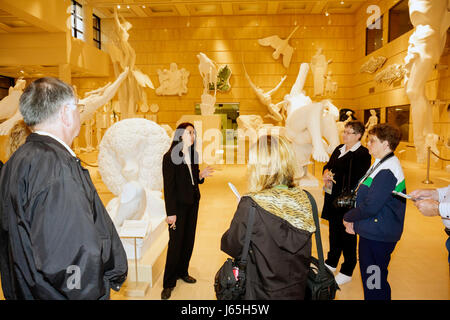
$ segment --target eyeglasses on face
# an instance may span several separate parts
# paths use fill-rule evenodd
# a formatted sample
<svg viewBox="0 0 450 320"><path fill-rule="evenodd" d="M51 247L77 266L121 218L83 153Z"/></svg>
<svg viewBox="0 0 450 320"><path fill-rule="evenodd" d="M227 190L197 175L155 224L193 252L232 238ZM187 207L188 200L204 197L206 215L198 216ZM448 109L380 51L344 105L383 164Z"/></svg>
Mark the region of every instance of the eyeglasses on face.
<svg viewBox="0 0 450 320"><path fill-rule="evenodd" d="M355 134L355 132L346 130L344 130L343 133L348 135L353 134Z"/></svg>
<svg viewBox="0 0 450 320"><path fill-rule="evenodd" d="M84 111L85 109L85 104L83 104L76 102L78 103L70 103L69 105L73 106L75 110L76 108L80 113Z"/></svg>

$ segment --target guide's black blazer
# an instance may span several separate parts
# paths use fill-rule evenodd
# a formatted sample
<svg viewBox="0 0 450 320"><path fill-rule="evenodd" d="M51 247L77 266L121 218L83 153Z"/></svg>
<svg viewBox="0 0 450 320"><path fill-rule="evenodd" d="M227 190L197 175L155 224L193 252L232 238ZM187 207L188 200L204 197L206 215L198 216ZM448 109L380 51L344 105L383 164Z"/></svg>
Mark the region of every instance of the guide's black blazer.
<svg viewBox="0 0 450 320"><path fill-rule="evenodd" d="M172 161L172 151L170 150L163 156L163 167L164 196L166 212L167 216L176 215L179 213L178 207L182 205L191 205L200 200L200 193L198 185L203 183L204 179L199 179L199 166L197 161L192 160L191 166L194 183L193 186L188 166L181 151L180 153L180 157L174 157L175 161ZM198 159L198 153L195 151L195 156L191 159Z"/></svg>

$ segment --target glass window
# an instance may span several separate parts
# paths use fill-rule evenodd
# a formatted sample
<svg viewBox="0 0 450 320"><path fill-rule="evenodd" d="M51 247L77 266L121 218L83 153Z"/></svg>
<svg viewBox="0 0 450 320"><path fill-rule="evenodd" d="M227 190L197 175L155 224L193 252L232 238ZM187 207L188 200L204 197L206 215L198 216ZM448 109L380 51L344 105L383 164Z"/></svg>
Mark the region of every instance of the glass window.
<svg viewBox="0 0 450 320"><path fill-rule="evenodd" d="M7 96L8 96L9 92L9 88L12 86L14 86L14 79L9 77L4 76L0 76L0 99L2 99Z"/></svg>
<svg viewBox="0 0 450 320"><path fill-rule="evenodd" d="M72 18L71 20L72 24L72 36L75 38L82 39L83 41L84 37L84 27L82 11L82 5L77 2L73 0L72 1L72 14L71 12Z"/></svg>
<svg viewBox="0 0 450 320"><path fill-rule="evenodd" d="M397 4L389 10L389 37L388 42L392 41L413 28L413 26L410 21L408 4L408 0L402 0Z"/></svg>
<svg viewBox="0 0 450 320"><path fill-rule="evenodd" d="M409 137L409 133L410 123L409 121L410 117L410 105L403 105L399 106L388 107L386 110L386 122L400 129L402 136L401 141L408 141Z"/></svg>
<svg viewBox="0 0 450 320"><path fill-rule="evenodd" d="M368 55L373 52L382 47L383 43L383 16L380 16L373 24L369 25L366 29L366 55Z"/></svg>
<svg viewBox="0 0 450 320"><path fill-rule="evenodd" d="M94 14L93 17L93 38L95 45L98 49L101 49L101 21L99 17Z"/></svg>

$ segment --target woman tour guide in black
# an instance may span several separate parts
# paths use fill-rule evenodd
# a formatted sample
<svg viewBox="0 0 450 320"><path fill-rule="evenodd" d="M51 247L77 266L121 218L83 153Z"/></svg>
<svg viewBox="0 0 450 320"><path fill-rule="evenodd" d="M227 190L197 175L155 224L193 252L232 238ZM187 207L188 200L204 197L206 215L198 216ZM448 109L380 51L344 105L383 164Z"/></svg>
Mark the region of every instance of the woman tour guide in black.
<svg viewBox="0 0 450 320"><path fill-rule="evenodd" d="M196 283L195 279L189 275L188 270L190 260L193 250L199 205L200 196L199 185L203 183L205 178L211 175L214 170L209 166L200 173L198 162L198 154L195 150L195 130L193 124L185 122L178 125L170 148L163 158L163 174L165 207L167 216L166 221L169 226L169 240L161 298L166 299L170 298L172 291L176 285L177 278L189 283Z"/></svg>

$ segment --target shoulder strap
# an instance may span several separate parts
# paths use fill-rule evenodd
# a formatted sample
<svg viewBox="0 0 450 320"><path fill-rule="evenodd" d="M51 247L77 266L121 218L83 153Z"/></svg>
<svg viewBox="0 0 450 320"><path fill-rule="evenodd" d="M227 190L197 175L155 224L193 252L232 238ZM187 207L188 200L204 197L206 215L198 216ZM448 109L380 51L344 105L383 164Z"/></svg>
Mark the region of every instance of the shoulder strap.
<svg viewBox="0 0 450 320"><path fill-rule="evenodd" d="M240 263L246 267L249 248L252 232L254 222L255 214L255 208L254 204L252 204L250 210L249 216L247 221L247 225L244 245Z"/></svg>
<svg viewBox="0 0 450 320"><path fill-rule="evenodd" d="M313 216L316 228L315 234L317 251L319 264L319 272L321 273L325 272L324 258L323 254L323 250L321 240L320 229L320 225L318 215L318 211L315 199L312 196L308 191L304 190L303 190L307 195L310 201L312 208Z"/></svg>

